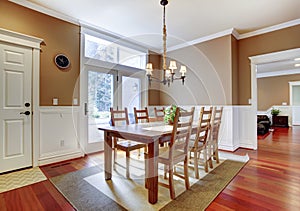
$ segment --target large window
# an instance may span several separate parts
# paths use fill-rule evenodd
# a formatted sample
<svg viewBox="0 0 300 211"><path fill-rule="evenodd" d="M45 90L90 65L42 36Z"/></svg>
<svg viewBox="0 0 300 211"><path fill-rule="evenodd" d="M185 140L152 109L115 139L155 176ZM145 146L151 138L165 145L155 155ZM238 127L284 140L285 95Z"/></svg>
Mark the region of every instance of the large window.
<svg viewBox="0 0 300 211"><path fill-rule="evenodd" d="M120 44L115 43L86 34L85 35L85 49L84 53L85 57L91 58L103 61L108 62L114 63L136 68L143 69L145 68L146 58L146 53L120 45Z"/></svg>
<svg viewBox="0 0 300 211"><path fill-rule="evenodd" d="M148 93L146 90L146 79L144 70L146 62L146 49L133 43L115 39L115 37L111 37L104 33L103 34L86 28L82 28L81 53L81 61L82 67L80 77L80 88L81 104L83 107L84 115L82 116L81 125L82 130L80 136L83 141L83 145L86 153L90 153L104 149L104 136L103 131L98 130L99 126L110 125L110 115L109 108L122 109L127 106L131 123L134 123L133 112L133 107L141 108L147 105Z"/></svg>

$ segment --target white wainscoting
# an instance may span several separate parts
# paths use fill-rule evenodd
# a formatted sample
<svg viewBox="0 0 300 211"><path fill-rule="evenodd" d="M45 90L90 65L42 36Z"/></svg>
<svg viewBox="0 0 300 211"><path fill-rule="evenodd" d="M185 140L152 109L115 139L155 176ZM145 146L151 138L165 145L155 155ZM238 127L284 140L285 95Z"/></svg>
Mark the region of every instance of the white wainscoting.
<svg viewBox="0 0 300 211"><path fill-rule="evenodd" d="M70 106L62 107L51 107L40 107L40 111L39 115L40 119L40 155L38 161L39 165L43 165L60 161L85 156L80 147L78 136L79 131L78 122L79 108Z"/></svg>

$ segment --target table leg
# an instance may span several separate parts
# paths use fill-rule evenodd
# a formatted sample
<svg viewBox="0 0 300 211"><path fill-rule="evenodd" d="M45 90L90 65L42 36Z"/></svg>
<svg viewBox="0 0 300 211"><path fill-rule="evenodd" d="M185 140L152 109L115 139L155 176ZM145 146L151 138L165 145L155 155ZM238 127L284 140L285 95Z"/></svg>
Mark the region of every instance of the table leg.
<svg viewBox="0 0 300 211"><path fill-rule="evenodd" d="M154 204L157 202L158 198L158 165L157 158L159 153L158 140L148 144L148 152L146 166L147 170L146 171L147 175L146 175L148 194L148 199L149 203Z"/></svg>
<svg viewBox="0 0 300 211"><path fill-rule="evenodd" d="M104 153L105 159L104 157L105 163L104 162L105 173L105 178L106 180L110 180L112 176L112 137L108 135L108 132L106 131L104 131L104 141L105 139L104 148Z"/></svg>

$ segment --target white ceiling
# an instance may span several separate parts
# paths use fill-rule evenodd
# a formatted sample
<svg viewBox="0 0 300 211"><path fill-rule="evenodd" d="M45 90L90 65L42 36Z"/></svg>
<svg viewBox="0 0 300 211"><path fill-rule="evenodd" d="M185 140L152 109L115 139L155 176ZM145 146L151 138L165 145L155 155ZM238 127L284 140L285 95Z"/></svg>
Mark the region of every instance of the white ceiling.
<svg viewBox="0 0 300 211"><path fill-rule="evenodd" d="M167 34L167 44L168 48L187 43L198 39L234 28L239 34L243 34L295 20L300 20L300 0L169 0L166 10ZM159 0L50 0L9 0L58 17L64 17L69 20L98 28L102 30L124 38L133 40L155 51L161 51L162 47L162 7ZM257 73L264 77L271 75L282 74L288 72L292 74L295 72L300 73L300 67L294 67L295 61L291 60L287 60L273 63L259 65Z"/></svg>
<svg viewBox="0 0 300 211"><path fill-rule="evenodd" d="M166 17L168 38L167 42L169 47L190 41L226 30L234 28L241 34L290 21L300 18L300 0L170 0L166 8ZM14 2L22 2L33 3L56 12L64 14L77 20L106 30L115 34L131 38L155 49L162 49L161 37L162 31L162 7L159 0L71 0L14 0Z"/></svg>

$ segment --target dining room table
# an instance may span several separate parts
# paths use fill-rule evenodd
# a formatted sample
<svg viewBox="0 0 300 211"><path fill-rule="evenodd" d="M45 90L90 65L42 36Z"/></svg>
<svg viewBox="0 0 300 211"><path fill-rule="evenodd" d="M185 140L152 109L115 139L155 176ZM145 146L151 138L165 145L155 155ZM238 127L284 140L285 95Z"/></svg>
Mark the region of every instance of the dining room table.
<svg viewBox="0 0 300 211"><path fill-rule="evenodd" d="M152 122L148 123L114 126L101 126L97 129L104 131L104 169L105 173L104 175L106 180L112 180L112 153L113 149L112 142L113 137L118 138L134 141L142 143L147 144L147 155L145 158L145 169L146 187L148 190L148 202L152 204L156 203L158 199L158 164L157 159L159 155L159 145L164 142L170 141L173 126L162 122ZM197 129L197 124L193 124L192 133L196 133Z"/></svg>

